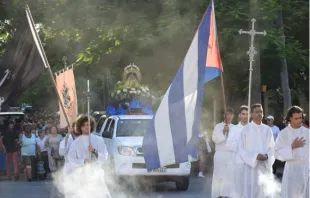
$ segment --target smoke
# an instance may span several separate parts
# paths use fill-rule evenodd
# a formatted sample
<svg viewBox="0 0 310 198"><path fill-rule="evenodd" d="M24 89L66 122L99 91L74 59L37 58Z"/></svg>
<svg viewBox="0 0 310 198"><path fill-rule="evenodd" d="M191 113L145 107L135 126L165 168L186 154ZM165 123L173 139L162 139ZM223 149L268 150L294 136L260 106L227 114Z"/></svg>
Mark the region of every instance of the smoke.
<svg viewBox="0 0 310 198"><path fill-rule="evenodd" d="M111 198L110 193L106 184L107 178L103 169L102 170L102 166L95 163L92 163L80 168L76 168L72 173L68 174L64 174L62 169L57 172L53 176L53 181L55 186L60 193L64 195L65 198L90 198L88 197L97 198ZM109 179L109 183L113 188L114 183L113 185Z"/></svg>
<svg viewBox="0 0 310 198"><path fill-rule="evenodd" d="M280 198L281 188L281 184L275 177L272 173L259 173L259 185L263 187L264 191L264 194L269 197L276 198Z"/></svg>
<svg viewBox="0 0 310 198"><path fill-rule="evenodd" d="M72 173L68 174L64 174L63 169L61 169L54 174L53 175L53 183L58 192L66 198L120 198L137 197L136 193L137 194L144 193L151 193L154 187L154 183L150 180L141 180L137 178L133 177L115 179L114 175L111 174L111 168L107 165L100 165L96 163L92 163L80 168L76 168ZM108 172L103 171L107 170Z"/></svg>

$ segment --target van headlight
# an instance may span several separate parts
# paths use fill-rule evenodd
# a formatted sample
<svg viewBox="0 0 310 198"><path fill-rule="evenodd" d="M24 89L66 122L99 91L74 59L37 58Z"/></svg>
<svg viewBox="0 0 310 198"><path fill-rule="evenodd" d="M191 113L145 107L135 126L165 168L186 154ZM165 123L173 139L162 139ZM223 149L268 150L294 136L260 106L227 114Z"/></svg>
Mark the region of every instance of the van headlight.
<svg viewBox="0 0 310 198"><path fill-rule="evenodd" d="M118 151L120 155L129 156L136 156L136 154L133 148L131 147L123 146L119 146L118 149Z"/></svg>

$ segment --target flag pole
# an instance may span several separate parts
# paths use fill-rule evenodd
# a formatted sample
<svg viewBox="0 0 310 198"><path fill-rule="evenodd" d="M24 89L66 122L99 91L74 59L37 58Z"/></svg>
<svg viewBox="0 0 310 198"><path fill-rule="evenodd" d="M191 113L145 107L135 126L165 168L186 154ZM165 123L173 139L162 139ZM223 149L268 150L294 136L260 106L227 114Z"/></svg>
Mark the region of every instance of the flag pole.
<svg viewBox="0 0 310 198"><path fill-rule="evenodd" d="M222 94L223 102L224 111L226 111L226 104L225 91L223 77L222 73L223 73L222 71L220 75L221 83L221 90Z"/></svg>
<svg viewBox="0 0 310 198"><path fill-rule="evenodd" d="M70 126L70 123L68 118L65 112L65 109L58 92L56 84L52 71L50 67L43 47L39 36L36 30L35 31L35 26L34 21L32 16L28 5L26 5L26 13L28 20L28 21L32 34L34 40L38 49L36 50L38 50L44 64L45 68L47 68L50 78L54 86L58 100L60 104L61 108L63 112L68 126Z"/></svg>
<svg viewBox="0 0 310 198"><path fill-rule="evenodd" d="M91 147L91 129L90 114L90 84L88 79L87 81L87 109L88 125L89 140L89 144ZM91 160L91 154L93 153L89 152L89 160Z"/></svg>

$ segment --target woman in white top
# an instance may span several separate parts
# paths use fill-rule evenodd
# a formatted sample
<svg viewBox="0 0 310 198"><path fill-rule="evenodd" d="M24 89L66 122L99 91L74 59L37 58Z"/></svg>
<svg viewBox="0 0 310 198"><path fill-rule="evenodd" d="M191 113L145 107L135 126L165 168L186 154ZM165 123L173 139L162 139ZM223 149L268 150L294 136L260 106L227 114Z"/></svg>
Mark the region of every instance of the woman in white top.
<svg viewBox="0 0 310 198"><path fill-rule="evenodd" d="M32 181L32 176L33 176L32 172L34 168L35 164L36 146L36 139L35 135L31 133L31 127L29 124L25 124L23 128L24 130L24 134L20 136L21 151L22 163L24 167L25 182L26 181Z"/></svg>
<svg viewBox="0 0 310 198"><path fill-rule="evenodd" d="M36 138L36 142L38 146L38 153L39 157L44 163L44 171L45 169L44 179L46 179L48 170L49 170L48 160L48 156L47 147L45 146L45 142L47 138L45 131L41 130L38 130L38 138Z"/></svg>
<svg viewBox="0 0 310 198"><path fill-rule="evenodd" d="M52 126L50 129L50 133L47 138L45 142L45 146L47 146L48 150L48 156L49 168L51 172L54 172L58 170L62 165L63 159L64 158L59 155L59 147L60 143L63 139L63 138L59 133L58 135L58 130L56 126Z"/></svg>

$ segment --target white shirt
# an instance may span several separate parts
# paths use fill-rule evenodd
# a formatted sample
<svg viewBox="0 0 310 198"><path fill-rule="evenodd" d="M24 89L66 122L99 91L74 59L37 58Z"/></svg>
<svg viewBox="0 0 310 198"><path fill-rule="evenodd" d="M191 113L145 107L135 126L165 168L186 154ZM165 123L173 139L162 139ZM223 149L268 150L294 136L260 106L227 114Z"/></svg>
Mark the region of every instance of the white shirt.
<svg viewBox="0 0 310 198"><path fill-rule="evenodd" d="M45 136L42 140L40 137L36 138L36 142L39 147L41 152L43 152L47 151L47 146L46 148L45 143L47 136Z"/></svg>

